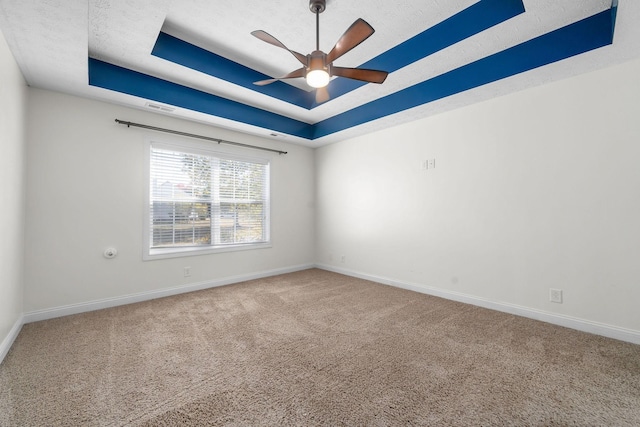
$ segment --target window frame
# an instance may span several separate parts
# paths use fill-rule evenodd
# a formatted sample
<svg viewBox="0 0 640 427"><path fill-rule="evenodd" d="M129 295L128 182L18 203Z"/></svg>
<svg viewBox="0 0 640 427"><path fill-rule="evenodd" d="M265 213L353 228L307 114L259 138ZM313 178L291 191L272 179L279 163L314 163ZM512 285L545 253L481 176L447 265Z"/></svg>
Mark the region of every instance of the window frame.
<svg viewBox="0 0 640 427"><path fill-rule="evenodd" d="M162 259L205 255L210 254L268 248L272 248L271 237L271 158L249 156L233 152L216 149L208 143L178 140L167 140L160 138L147 138L145 145L144 185L143 216L143 261ZM151 154L152 148L175 150L188 154L213 156L221 159L263 164L267 166L267 175L265 179L266 191L266 206L264 212L264 220L263 224L265 237L264 241L252 243L243 243L220 245L212 245L159 248L152 248L151 225Z"/></svg>

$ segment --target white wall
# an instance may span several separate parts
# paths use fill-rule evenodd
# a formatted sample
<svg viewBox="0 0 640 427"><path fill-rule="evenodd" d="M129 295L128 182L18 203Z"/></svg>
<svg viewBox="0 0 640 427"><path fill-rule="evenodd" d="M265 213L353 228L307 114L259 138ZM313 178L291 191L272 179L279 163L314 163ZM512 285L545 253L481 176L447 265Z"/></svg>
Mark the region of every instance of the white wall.
<svg viewBox="0 0 640 427"><path fill-rule="evenodd" d="M428 292L522 308L533 313L550 313L640 333L640 100L640 60L510 95L318 149L316 157L317 189L317 261L329 268L421 288ZM549 287L564 290L563 304L549 303ZM436 159L436 169L425 171L420 169L422 159Z"/></svg>
<svg viewBox="0 0 640 427"><path fill-rule="evenodd" d="M638 100L640 96L640 60L540 87L315 150L279 143L290 154L272 157L272 249L142 262L143 149L147 136L156 134L115 124L117 118L261 145L268 144L259 138L132 109L36 89L28 89L26 256L24 274L24 309L26 313L156 291L318 263L329 268L421 287L428 291L473 298L640 332L640 312L636 306L640 296L640 189ZM3 182L15 181L17 186L1 193L18 205L24 194L19 183L22 175L21 142L24 85L5 46L1 47L2 69L15 84L1 86L13 94L2 97L2 164ZM1 212L8 239L1 239L2 274L0 331L4 337L21 313L20 281L22 209ZM549 287L564 289L564 304L553 304L547 300ZM118 258L106 261L101 252L109 245L119 249ZM436 169L421 171L422 160L436 158ZM192 278L181 277L185 265L192 266Z"/></svg>
<svg viewBox="0 0 640 427"><path fill-rule="evenodd" d="M23 294L22 290L24 250L24 208L25 186L25 139L24 135L27 86L2 34L0 33L0 203L0 362L19 329L23 305Z"/></svg>
<svg viewBox="0 0 640 427"><path fill-rule="evenodd" d="M312 149L280 143L142 111L32 88L29 92L28 172L25 289L25 313L183 286L188 288L197 284L314 264L314 154ZM254 156L271 157L272 248L142 262L142 229L145 181L144 170L144 147L149 136L168 140L181 138L116 124L115 118L289 151L284 155L216 144L219 149ZM120 254L113 260L104 259L103 250L110 246L117 248ZM191 277L183 278L184 266L191 266Z"/></svg>

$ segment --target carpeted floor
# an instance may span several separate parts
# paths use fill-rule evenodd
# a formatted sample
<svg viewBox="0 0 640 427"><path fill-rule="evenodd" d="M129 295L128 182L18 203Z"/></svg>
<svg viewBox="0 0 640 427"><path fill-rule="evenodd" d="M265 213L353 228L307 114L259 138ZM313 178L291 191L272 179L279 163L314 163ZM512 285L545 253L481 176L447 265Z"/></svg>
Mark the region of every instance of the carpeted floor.
<svg viewBox="0 0 640 427"><path fill-rule="evenodd" d="M523 318L314 269L209 290L25 325L0 368L0 426L238 425L477 426L640 426L640 346L621 342Z"/></svg>

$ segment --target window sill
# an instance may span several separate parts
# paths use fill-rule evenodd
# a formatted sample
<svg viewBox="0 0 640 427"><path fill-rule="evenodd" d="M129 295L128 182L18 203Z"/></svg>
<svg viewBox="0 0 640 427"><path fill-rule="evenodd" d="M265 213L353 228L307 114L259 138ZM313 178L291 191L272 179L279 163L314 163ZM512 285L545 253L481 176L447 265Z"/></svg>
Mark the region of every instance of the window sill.
<svg viewBox="0 0 640 427"><path fill-rule="evenodd" d="M250 250L258 249L271 248L272 246L270 242L265 242L261 243L243 244L216 247L197 247L175 248L168 248L150 249L143 253L143 261L149 261L161 259L196 256L212 254L218 253Z"/></svg>

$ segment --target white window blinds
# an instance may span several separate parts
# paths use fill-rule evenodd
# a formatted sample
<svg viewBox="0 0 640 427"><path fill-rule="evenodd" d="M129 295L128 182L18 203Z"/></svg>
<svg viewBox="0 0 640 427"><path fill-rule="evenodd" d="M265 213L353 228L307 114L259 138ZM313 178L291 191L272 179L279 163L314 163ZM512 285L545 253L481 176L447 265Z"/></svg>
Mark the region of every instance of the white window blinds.
<svg viewBox="0 0 640 427"><path fill-rule="evenodd" d="M214 153L153 143L150 148L149 227L149 254L161 249L164 254L170 247L177 250L219 248L269 242L269 162L227 157Z"/></svg>

